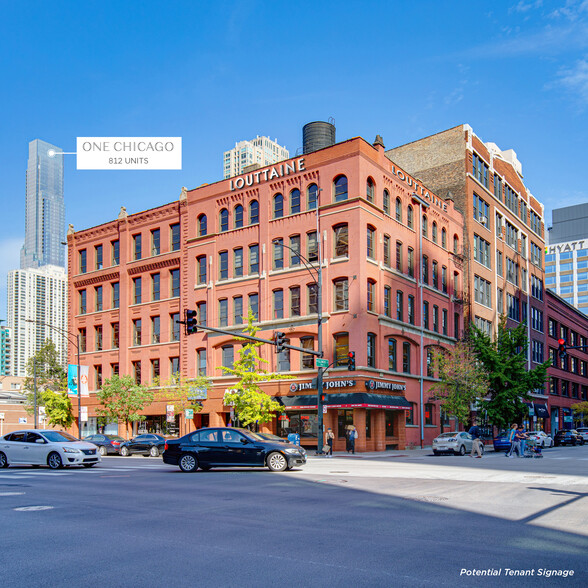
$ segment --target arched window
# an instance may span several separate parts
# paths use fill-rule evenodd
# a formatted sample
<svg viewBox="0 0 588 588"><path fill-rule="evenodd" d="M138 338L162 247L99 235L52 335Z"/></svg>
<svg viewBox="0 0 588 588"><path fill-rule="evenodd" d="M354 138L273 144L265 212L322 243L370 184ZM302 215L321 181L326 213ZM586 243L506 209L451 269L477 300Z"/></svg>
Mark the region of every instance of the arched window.
<svg viewBox="0 0 588 588"><path fill-rule="evenodd" d="M413 213L413 209L411 205L409 205L407 209L407 224L408 228L412 229L414 228Z"/></svg>
<svg viewBox="0 0 588 588"><path fill-rule="evenodd" d="M334 253L334 257L348 257L348 247L349 243L348 236L348 223L341 223L333 227Z"/></svg>
<svg viewBox="0 0 588 588"><path fill-rule="evenodd" d="M253 200L250 204L249 215L249 224L255 224L259 223L259 204L257 200Z"/></svg>
<svg viewBox="0 0 588 588"><path fill-rule="evenodd" d="M375 185L374 181L370 176L367 180L366 187L366 196L368 201L373 203L375 198Z"/></svg>
<svg viewBox="0 0 588 588"><path fill-rule="evenodd" d="M229 227L229 213L227 209L223 209L220 211L219 220L219 232L224 232L228 231Z"/></svg>
<svg viewBox="0 0 588 588"><path fill-rule="evenodd" d="M453 252L456 254L460 253L459 252L459 239L457 235L454 235L453 244Z"/></svg>
<svg viewBox="0 0 588 588"><path fill-rule="evenodd" d="M434 221L432 225L432 239L433 243L437 244L438 238L438 232L437 223Z"/></svg>
<svg viewBox="0 0 588 588"><path fill-rule="evenodd" d="M234 212L234 224L235 228L239 228L243 227L244 222L243 220L243 216L244 210L242 205L239 204L235 207Z"/></svg>
<svg viewBox="0 0 588 588"><path fill-rule="evenodd" d="M318 187L315 183L308 185L307 192L307 210L311 210L316 209L317 205L318 195Z"/></svg>
<svg viewBox="0 0 588 588"><path fill-rule="evenodd" d="M386 215L390 215L390 195L387 189L384 189L383 194L383 208L384 212Z"/></svg>
<svg viewBox="0 0 588 588"><path fill-rule="evenodd" d="M198 236L203 236L207 235L207 216L204 214L202 214L198 216Z"/></svg>
<svg viewBox="0 0 588 588"><path fill-rule="evenodd" d="M422 217L422 233L424 238L428 238L428 221L427 216L423 214Z"/></svg>
<svg viewBox="0 0 588 588"><path fill-rule="evenodd" d="M396 200L395 217L398 222L402 222L402 204L401 199L397 197Z"/></svg>
<svg viewBox="0 0 588 588"><path fill-rule="evenodd" d="M301 209L300 194L300 190L294 188L290 193L290 214L294 214L299 213Z"/></svg>
<svg viewBox="0 0 588 588"><path fill-rule="evenodd" d="M276 193L273 198L273 218L279 218L283 217L283 209L284 201L282 193Z"/></svg>
<svg viewBox="0 0 588 588"><path fill-rule="evenodd" d="M441 237L441 244L444 250L445 249L447 248L447 236L446 229L444 228L442 228Z"/></svg>
<svg viewBox="0 0 588 588"><path fill-rule="evenodd" d="M348 199L348 181L346 175L340 175L335 178L333 183L334 193L334 198L335 202L343 201Z"/></svg>

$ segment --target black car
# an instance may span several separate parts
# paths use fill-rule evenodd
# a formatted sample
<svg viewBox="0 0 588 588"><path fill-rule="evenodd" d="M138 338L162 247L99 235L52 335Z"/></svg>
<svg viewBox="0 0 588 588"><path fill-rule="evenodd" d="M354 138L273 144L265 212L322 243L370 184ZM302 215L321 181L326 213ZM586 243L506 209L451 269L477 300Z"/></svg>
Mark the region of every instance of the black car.
<svg viewBox="0 0 588 588"><path fill-rule="evenodd" d="M555 434L554 439L554 444L556 447L560 445L584 445L584 439L582 435L573 429L566 429L564 430L560 430Z"/></svg>
<svg viewBox="0 0 588 588"><path fill-rule="evenodd" d="M141 434L128 441L121 444L120 449L120 454L125 457L135 453L141 454L147 456L158 457L163 451L165 446L166 440L163 436L155 434Z"/></svg>
<svg viewBox="0 0 588 588"><path fill-rule="evenodd" d="M272 471L283 471L306 463L306 451L301 447L288 443L269 441L248 430L239 428L205 428L189 434L177 440L170 440L166 442L163 458L164 463L172 465L178 465L183 472L193 472L200 468L205 471L213 467L239 466L267 467Z"/></svg>
<svg viewBox="0 0 588 588"><path fill-rule="evenodd" d="M105 456L109 454L113 454L118 455L120 451L120 447L126 440L120 436L116 435L96 434L84 438L84 441L90 442L99 447L100 455Z"/></svg>

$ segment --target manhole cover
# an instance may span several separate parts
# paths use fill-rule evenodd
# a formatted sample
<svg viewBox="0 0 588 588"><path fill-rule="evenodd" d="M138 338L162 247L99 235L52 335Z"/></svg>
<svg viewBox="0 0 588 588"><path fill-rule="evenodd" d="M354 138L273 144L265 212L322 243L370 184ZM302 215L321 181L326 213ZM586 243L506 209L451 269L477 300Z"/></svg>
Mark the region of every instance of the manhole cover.
<svg viewBox="0 0 588 588"><path fill-rule="evenodd" d="M34 506L18 507L12 510L19 511L40 511L53 509L55 507L43 505L37 505L39 506Z"/></svg>
<svg viewBox="0 0 588 588"><path fill-rule="evenodd" d="M0 496L12 496L23 495L26 493L22 492L0 492Z"/></svg>

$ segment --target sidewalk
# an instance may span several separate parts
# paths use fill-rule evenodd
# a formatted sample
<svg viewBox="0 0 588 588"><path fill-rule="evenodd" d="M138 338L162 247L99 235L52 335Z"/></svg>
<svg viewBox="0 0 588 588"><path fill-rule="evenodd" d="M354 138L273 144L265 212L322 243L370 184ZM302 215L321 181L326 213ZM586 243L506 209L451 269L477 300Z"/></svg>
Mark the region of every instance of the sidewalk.
<svg viewBox="0 0 588 588"><path fill-rule="evenodd" d="M413 449L376 451L370 452L365 452L350 454L344 451L333 452L333 458L371 459L397 458L401 457L404 458L428 456L433 456L433 454L431 446L425 446L423 449L419 448ZM326 455L316 455L316 450L311 449L307 449L307 458L322 459L326 459ZM484 453L495 453L492 444L484 445Z"/></svg>

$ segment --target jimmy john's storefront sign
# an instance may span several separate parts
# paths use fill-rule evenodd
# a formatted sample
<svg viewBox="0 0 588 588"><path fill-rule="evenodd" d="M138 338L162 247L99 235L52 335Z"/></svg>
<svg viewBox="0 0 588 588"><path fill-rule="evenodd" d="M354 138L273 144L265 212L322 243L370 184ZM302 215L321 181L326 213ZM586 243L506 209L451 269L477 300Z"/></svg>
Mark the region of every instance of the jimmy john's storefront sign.
<svg viewBox="0 0 588 588"><path fill-rule="evenodd" d="M365 384L366 389L371 390L380 390L378 389L393 391L406 391L406 383L399 383L383 381L367 380L366 379Z"/></svg>
<svg viewBox="0 0 588 588"><path fill-rule="evenodd" d="M305 158L299 158L292 161L273 166L269 168L249 173L234 179L230 179L230 187L231 191L239 190L245 187L250 187L255 184L259 184L263 182L269 181L293 174L298 172L305 171Z"/></svg>
<svg viewBox="0 0 588 588"><path fill-rule="evenodd" d="M353 380L323 380L323 389L325 390L343 388L355 387L357 381ZM290 392L298 392L306 390L316 390L317 386L316 378L310 382L296 383L292 383L290 386Z"/></svg>

